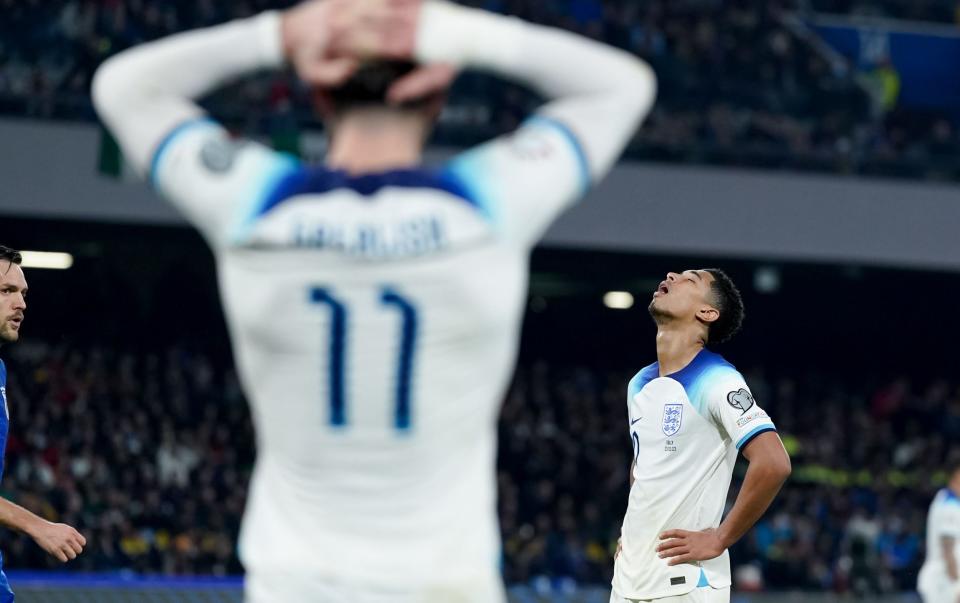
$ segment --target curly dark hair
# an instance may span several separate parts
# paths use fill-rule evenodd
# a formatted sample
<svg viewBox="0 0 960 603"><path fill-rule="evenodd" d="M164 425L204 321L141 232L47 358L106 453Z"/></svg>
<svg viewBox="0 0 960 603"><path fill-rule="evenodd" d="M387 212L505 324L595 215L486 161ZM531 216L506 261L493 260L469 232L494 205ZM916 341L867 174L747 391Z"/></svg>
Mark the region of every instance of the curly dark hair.
<svg viewBox="0 0 960 603"><path fill-rule="evenodd" d="M713 268L705 270L715 278L711 285L713 296L712 302L719 312L719 318L709 326L708 337L710 343L724 343L730 340L741 329L745 314L744 305L740 291L732 280L723 270Z"/></svg>

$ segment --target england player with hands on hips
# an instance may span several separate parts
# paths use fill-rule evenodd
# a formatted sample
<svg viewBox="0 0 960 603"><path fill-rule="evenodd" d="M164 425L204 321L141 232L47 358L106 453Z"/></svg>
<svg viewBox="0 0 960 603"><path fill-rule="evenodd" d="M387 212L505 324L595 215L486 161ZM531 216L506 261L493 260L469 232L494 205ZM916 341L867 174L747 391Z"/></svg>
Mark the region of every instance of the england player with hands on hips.
<svg viewBox="0 0 960 603"><path fill-rule="evenodd" d="M81 554L87 540L74 528L65 524L50 522L0 496L0 525L27 534L47 553L65 563ZM26 310L26 297L28 286L21 266L22 254L0 244L0 346L18 341ZM3 406L0 416L0 477L2 472L9 427L9 403L7 391L7 373L5 364L0 359L0 400ZM0 603L10 603L15 599L6 577L0 568ZM2 566L2 555L0 555L0 566Z"/></svg>
<svg viewBox="0 0 960 603"><path fill-rule="evenodd" d="M527 290L529 253L550 224L608 172L653 104L656 83L651 68L632 55L570 33L438 0L313 0L290 9L178 35L130 49L104 63L92 86L96 108L134 166L203 233L217 260L220 289L242 384L252 407L258 454L240 534L239 555L246 570L245 595L249 602L498 603L504 601L496 509L496 419L514 367ZM308 166L253 141L232 139L194 100L240 75L289 64L308 85L331 139L324 165ZM526 83L549 101L515 132L466 151L433 170L421 166L424 146L456 72L474 68Z"/></svg>
<svg viewBox="0 0 960 603"><path fill-rule="evenodd" d="M740 328L744 312L742 298L731 278L719 269L670 272L653 295L649 311L658 328L656 344L657 362L641 370L629 383L627 401L629 428L634 454L630 477L631 487L615 563L611 603L657 602L662 603L727 603L730 599L731 574L728 549L748 531L767 509L791 472L791 462L768 414L758 406L742 375L722 357L706 348L730 339ZM735 504L721 523L722 516L738 452L749 461L749 467Z"/></svg>
<svg viewBox="0 0 960 603"><path fill-rule="evenodd" d="M960 463L952 466L947 486L938 491L929 509L927 518L926 557L918 577L918 590L924 603L960 603Z"/></svg>

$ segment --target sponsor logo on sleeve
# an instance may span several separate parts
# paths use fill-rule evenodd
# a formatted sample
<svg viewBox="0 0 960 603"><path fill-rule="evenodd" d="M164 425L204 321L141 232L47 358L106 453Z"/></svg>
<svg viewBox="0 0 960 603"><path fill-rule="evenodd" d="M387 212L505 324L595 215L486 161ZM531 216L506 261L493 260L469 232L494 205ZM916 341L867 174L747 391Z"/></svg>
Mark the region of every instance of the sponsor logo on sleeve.
<svg viewBox="0 0 960 603"><path fill-rule="evenodd" d="M741 411L741 415L744 415L756 404L752 395L746 388L740 388L739 390L730 392L727 396L727 401L729 405L738 410Z"/></svg>
<svg viewBox="0 0 960 603"><path fill-rule="evenodd" d="M761 409L758 409L748 415L745 415L738 419L737 424L738 427L743 427L756 420L761 419L768 419L769 417L766 412Z"/></svg>

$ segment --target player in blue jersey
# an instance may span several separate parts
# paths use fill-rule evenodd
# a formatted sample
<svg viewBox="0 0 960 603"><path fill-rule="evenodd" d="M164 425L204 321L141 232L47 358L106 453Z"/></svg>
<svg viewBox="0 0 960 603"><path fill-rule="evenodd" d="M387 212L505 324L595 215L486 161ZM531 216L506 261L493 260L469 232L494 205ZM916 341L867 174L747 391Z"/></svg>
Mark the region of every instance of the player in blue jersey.
<svg viewBox="0 0 960 603"><path fill-rule="evenodd" d="M257 459L240 536L239 554L246 570L246 597L252 603L295 602L494 603L505 601L495 492L496 418L513 369L527 293L529 252L552 222L609 171L653 103L656 82L649 66L631 55L577 35L438 0L319 0L212 28L185 33L126 51L102 65L93 85L95 106L131 161L205 235L217 260L221 292L239 371L257 427ZM331 137L324 165L308 166L252 141L234 141L194 100L241 74L291 65L313 90ZM526 83L549 100L517 131L469 150L434 169L422 166L423 150L455 70L478 69Z"/></svg>
<svg viewBox="0 0 960 603"><path fill-rule="evenodd" d="M730 599L731 574L727 549L747 531L769 506L791 471L790 460L768 415L757 405L741 374L720 356L705 347L726 341L740 329L744 304L732 280L718 269L669 273L654 294L649 310L657 326L657 362L643 369L629 383L627 400L630 436L634 447L630 494L615 565L611 603L650 601L677 603L727 603ZM721 523L722 515L738 451L749 461L749 468L736 503Z"/></svg>
<svg viewBox="0 0 960 603"><path fill-rule="evenodd" d="M87 541L80 533L68 525L49 522L4 498L0 498L0 525L28 534L45 551L63 562L74 559L81 553ZM26 295L28 287L21 266L22 258L21 253L0 245L0 346L18 341L26 307ZM0 401L3 405L3 411L0 415L0 477L3 470L3 455L5 451L9 425L9 410L6 387L7 377L5 364L0 359ZM15 599L6 577L0 569L0 603L10 603Z"/></svg>

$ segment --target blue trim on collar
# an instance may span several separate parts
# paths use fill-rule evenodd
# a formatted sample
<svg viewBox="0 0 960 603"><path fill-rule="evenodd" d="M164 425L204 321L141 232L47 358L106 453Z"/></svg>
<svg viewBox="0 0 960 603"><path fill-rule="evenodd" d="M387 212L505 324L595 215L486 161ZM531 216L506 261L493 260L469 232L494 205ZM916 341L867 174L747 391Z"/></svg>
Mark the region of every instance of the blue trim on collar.
<svg viewBox="0 0 960 603"><path fill-rule="evenodd" d="M262 204L256 217L263 216L293 197L308 194L322 195L338 189L349 190L365 197L371 197L386 187L432 189L443 191L461 199L477 208L478 204L468 192L466 187L453 175L447 172L436 172L420 169L397 170L359 175L351 175L341 170L331 170L320 167L297 169L279 181Z"/></svg>

